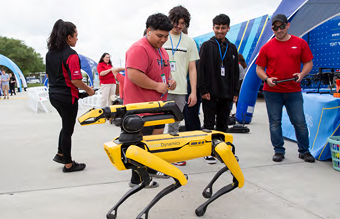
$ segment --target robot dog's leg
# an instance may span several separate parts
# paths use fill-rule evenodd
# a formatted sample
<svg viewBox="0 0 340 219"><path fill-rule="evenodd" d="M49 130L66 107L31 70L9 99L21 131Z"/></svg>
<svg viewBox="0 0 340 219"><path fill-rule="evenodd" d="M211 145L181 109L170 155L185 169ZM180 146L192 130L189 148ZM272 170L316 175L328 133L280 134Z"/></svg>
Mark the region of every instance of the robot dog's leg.
<svg viewBox="0 0 340 219"><path fill-rule="evenodd" d="M224 187L219 190L208 200L196 209L195 212L197 216L203 216L205 213L208 205L224 194L229 192L236 188L238 186L238 182L234 182L236 183L232 183Z"/></svg>
<svg viewBox="0 0 340 219"><path fill-rule="evenodd" d="M231 191L237 187L243 187L244 183L244 178L243 174L233 153L233 147L219 140L214 141L216 146L213 151L214 155L219 158L222 162L227 165L217 173L209 184L206 189L210 187L210 192L213 192L211 188L213 183L217 180L220 175L225 172L229 169L231 173L234 177L233 178L233 183L223 187L219 190L211 197L207 201L197 208L195 212L197 216L203 216L207 208L207 206L221 196ZM203 193L204 198L212 195L208 192L205 196L205 190Z"/></svg>
<svg viewBox="0 0 340 219"><path fill-rule="evenodd" d="M202 194L205 198L211 198L213 192L212 189L213 185L216 181L222 174L228 170L228 167L226 166L224 167L216 173L212 180L209 183L204 190Z"/></svg>
<svg viewBox="0 0 340 219"><path fill-rule="evenodd" d="M165 188L155 196L155 197L147 206L137 217L137 219L143 219L143 217L141 216L145 215L145 219L149 218L148 217L149 210L163 197L168 194L172 192L178 188L182 186L181 185L175 178L176 183L172 184Z"/></svg>
<svg viewBox="0 0 340 219"><path fill-rule="evenodd" d="M147 206L137 217L137 219L142 219L142 216L145 215L145 219L147 219L149 211L161 198L185 184L187 183L187 178L178 168L155 155L150 153L139 147L135 146L130 146L126 152L126 158L152 169L159 171L172 177L175 181L175 183L167 187L157 194L155 197Z"/></svg>
<svg viewBox="0 0 340 219"><path fill-rule="evenodd" d="M126 193L115 205L115 206L110 209L106 216L107 219L116 219L117 217L117 211L119 206L128 198L132 195L143 189L147 184L148 186L150 182L150 178L148 173L147 172L145 167L135 167L134 170L138 172L142 180L142 183L136 186L135 186ZM113 211L113 215L112 213Z"/></svg>

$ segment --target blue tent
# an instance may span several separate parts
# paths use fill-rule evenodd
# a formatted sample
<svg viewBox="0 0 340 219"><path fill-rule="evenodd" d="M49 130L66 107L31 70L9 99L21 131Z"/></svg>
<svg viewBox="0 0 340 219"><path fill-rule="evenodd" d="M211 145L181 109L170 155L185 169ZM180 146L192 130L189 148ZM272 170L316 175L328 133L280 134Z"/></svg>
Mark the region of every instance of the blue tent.
<svg viewBox="0 0 340 219"><path fill-rule="evenodd" d="M297 0L293 1L287 0L283 0L274 13L274 14L285 14L289 20L291 24L289 31L289 33L300 37L332 18L340 14L340 0ZM245 119L245 123L250 123L252 118L256 101L258 91L261 84L261 80L256 74L256 67L255 63L261 47L273 37L273 33L271 29L271 21L269 21L264 30L263 34L256 47L252 55L242 86L239 98L236 115L237 121L241 122Z"/></svg>
<svg viewBox="0 0 340 219"><path fill-rule="evenodd" d="M14 74L16 78L17 85L21 92L21 86L22 84L25 89L27 86L27 84L24 76L19 67L10 59L5 56L0 54L0 65L3 65L10 69Z"/></svg>
<svg viewBox="0 0 340 219"><path fill-rule="evenodd" d="M93 60L83 55L79 54L78 54L81 64L81 68L87 75L89 79L89 86L94 86L94 82L97 80L98 81L97 63ZM48 79L45 75L44 81L44 85L47 86L48 86Z"/></svg>

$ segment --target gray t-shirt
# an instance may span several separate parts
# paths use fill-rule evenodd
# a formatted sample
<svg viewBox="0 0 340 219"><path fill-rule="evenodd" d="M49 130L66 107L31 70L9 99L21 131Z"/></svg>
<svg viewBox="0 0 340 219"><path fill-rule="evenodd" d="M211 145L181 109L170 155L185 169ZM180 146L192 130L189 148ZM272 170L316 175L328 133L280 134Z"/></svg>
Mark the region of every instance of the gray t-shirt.
<svg viewBox="0 0 340 219"><path fill-rule="evenodd" d="M2 81L4 80L8 80L9 79L9 75L7 73L3 74L1 72L1 78L0 76L2 84L3 85L9 85L9 81Z"/></svg>
<svg viewBox="0 0 340 219"><path fill-rule="evenodd" d="M239 64L239 80L243 80L246 72L246 69L241 66L243 65Z"/></svg>

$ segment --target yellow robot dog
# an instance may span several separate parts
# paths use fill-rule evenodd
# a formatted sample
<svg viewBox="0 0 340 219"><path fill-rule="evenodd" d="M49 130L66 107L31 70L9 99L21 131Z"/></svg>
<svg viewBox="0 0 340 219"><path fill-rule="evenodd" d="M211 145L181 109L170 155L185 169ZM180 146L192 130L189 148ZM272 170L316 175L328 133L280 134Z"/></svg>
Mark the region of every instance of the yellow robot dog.
<svg viewBox="0 0 340 219"><path fill-rule="evenodd" d="M119 170L124 170L131 169L138 172L141 178L142 183L129 190L115 205L106 215L107 219L113 219L117 218L117 211L119 206L128 198L142 189L149 184L152 179L147 172L148 168L161 172L173 178L175 182L158 193L155 197L137 217L137 219L142 219L143 214L148 219L149 211L161 198L187 183L187 176L171 163L198 158L212 155L227 166L219 170L204 190L203 195L208 200L195 210L196 216L204 216L208 205L224 194L229 192L238 187L241 188L244 184L244 177L234 154L236 149L232 143L233 137L229 134L217 131L205 130L166 134L143 136L140 131L144 126L151 126L181 121L183 118L182 114L176 104L172 101L166 102L159 101L157 102L152 102L121 105L114 105L107 107L96 109L92 109L87 112L78 119L81 125L99 124L103 123L107 120L112 119L115 125L121 127L121 132L120 136L111 141L104 144L104 148L113 165ZM212 187L216 180L229 169L233 177L232 182L219 190L213 195Z"/></svg>

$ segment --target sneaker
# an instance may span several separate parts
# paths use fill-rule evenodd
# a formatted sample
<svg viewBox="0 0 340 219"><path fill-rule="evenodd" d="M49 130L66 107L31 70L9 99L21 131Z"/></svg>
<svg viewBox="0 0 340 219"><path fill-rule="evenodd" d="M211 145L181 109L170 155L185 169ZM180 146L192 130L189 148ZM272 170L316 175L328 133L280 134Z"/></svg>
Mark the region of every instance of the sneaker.
<svg viewBox="0 0 340 219"><path fill-rule="evenodd" d="M56 163L64 164L64 160L63 156L61 156L58 154L57 153L53 159L53 161L58 162Z"/></svg>
<svg viewBox="0 0 340 219"><path fill-rule="evenodd" d="M148 174L152 177L166 179L170 178L170 176L165 174L161 172L158 172L154 174L152 173Z"/></svg>
<svg viewBox="0 0 340 219"><path fill-rule="evenodd" d="M285 158L283 153L275 153L272 159L274 162L280 162Z"/></svg>
<svg viewBox="0 0 340 219"><path fill-rule="evenodd" d="M66 168L65 165L62 170L64 173L69 172L81 171L85 169L86 168L86 164L82 163L78 163L74 161L72 161L72 166L70 168Z"/></svg>
<svg viewBox="0 0 340 219"><path fill-rule="evenodd" d="M155 188L159 186L159 184L157 182L153 181L151 181L149 185L144 188ZM139 185L140 184L135 184L131 182L129 182L129 186L132 187Z"/></svg>
<svg viewBox="0 0 340 219"><path fill-rule="evenodd" d="M209 164L216 164L216 159L212 156L206 156L208 157L204 157L205 161Z"/></svg>
<svg viewBox="0 0 340 219"><path fill-rule="evenodd" d="M310 162L311 163L315 162L315 158L309 153L311 152L308 152L304 154L302 155L303 154L299 154L299 158L303 159L305 162Z"/></svg>
<svg viewBox="0 0 340 219"><path fill-rule="evenodd" d="M177 162L173 163L174 165L181 166L185 166L186 165L186 161L180 161L182 162Z"/></svg>

